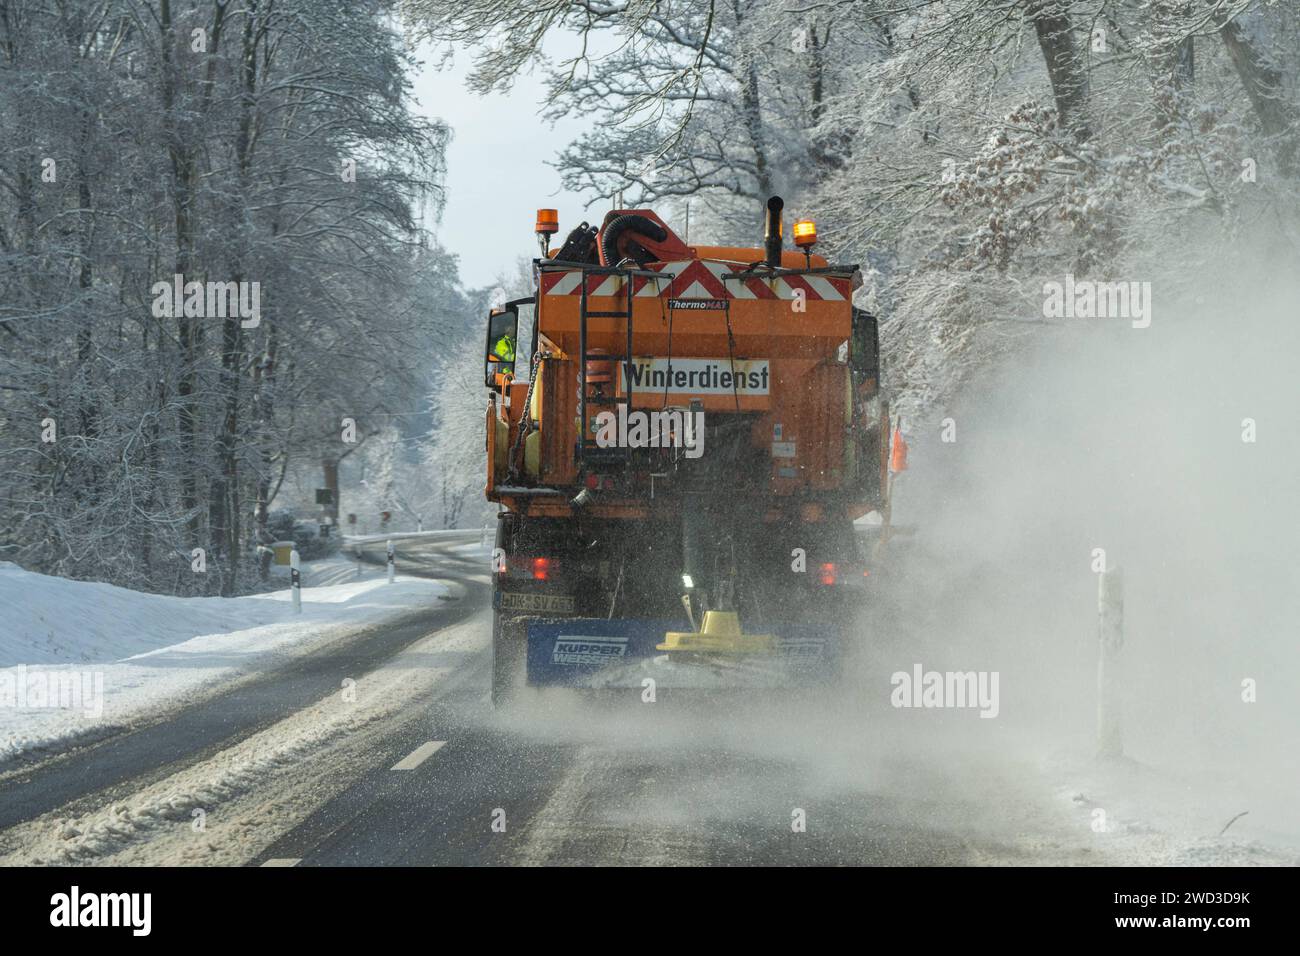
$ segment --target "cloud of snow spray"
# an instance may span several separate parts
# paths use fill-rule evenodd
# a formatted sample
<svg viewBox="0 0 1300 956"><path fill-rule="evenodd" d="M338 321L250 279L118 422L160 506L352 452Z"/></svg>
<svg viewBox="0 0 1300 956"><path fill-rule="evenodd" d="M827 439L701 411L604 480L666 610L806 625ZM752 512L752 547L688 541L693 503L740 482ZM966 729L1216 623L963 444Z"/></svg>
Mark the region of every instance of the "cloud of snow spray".
<svg viewBox="0 0 1300 956"><path fill-rule="evenodd" d="M631 751L680 764L690 788L639 806L640 813L723 815L863 794L888 826L891 805L899 824L973 835L1035 828L1024 814L1050 806L1053 766L1068 786L1079 767L1091 773L1096 719L1097 549L1124 572L1127 597L1122 680L1125 774L1110 799L1135 813L1155 813L1166 790L1202 805L1209 821L1252 811L1233 832L1264 838L1300 834L1288 809L1300 789L1294 748L1300 736L1299 543L1300 428L1297 424L1300 291L1268 257L1243 255L1217 273L1172 287L1156 282L1151 326L1137 329L1126 319L1077 319L1054 324L913 434L912 468L897 485L896 521L915 527L894 568L878 574L879 604L863 613L863 652L842 692L810 704L753 691L720 707L644 707L594 714L568 698L551 701L531 732L580 740L607 750L611 768ZM977 709L892 708L890 675L919 664L927 670L999 672L999 715L981 720ZM956 441L940 441L943 417L952 417ZM1256 701L1243 700L1246 681L1254 681Z"/></svg>
<svg viewBox="0 0 1300 956"><path fill-rule="evenodd" d="M1154 322L1146 329L1121 320L1079 319L1055 327L943 413L954 420L957 441L944 443L937 425L921 437L896 502L900 521L918 525L897 607L900 625L889 652L901 670L911 651L927 668L1000 670L1001 716L966 728L963 739L1038 758L1054 751L1090 755L1096 723L1096 549L1125 575L1125 630L1120 693L1127 765L1112 793L1135 812L1156 813L1166 791L1181 789L1213 819L1251 810L1246 833L1300 835L1289 806L1300 791L1295 745L1300 736L1300 645L1294 633L1300 607L1300 571L1294 529L1300 526L1300 429L1296 413L1300 290L1282 258L1243 252L1219 269L1181 282L1156 282Z"/></svg>

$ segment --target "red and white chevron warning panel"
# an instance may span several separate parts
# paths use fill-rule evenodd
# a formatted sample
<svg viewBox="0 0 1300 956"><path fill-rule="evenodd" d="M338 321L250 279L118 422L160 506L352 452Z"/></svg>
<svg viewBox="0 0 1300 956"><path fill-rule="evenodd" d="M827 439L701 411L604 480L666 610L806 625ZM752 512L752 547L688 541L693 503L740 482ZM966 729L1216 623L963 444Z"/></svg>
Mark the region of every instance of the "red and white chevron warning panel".
<svg viewBox="0 0 1300 956"><path fill-rule="evenodd" d="M703 260L652 263L645 268L663 273L665 278L657 280L637 276L632 278L635 297L668 297L674 299L730 299L743 300L772 299L793 300L801 289L805 300L845 301L850 297L850 278L824 275L784 275L772 277L721 278L743 268L745 264ZM542 295L581 295L582 271L543 271L542 278ZM613 296L624 292L624 276L592 275L587 277L588 296Z"/></svg>

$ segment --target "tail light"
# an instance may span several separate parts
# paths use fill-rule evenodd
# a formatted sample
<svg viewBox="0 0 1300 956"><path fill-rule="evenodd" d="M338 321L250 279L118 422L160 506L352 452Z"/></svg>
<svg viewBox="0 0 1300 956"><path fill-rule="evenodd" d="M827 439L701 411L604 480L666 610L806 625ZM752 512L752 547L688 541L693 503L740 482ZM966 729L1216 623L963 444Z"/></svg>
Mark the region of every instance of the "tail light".
<svg viewBox="0 0 1300 956"><path fill-rule="evenodd" d="M514 555L502 563L498 573L502 579L519 580L552 581L561 570L559 561L552 557L533 557L522 555Z"/></svg>
<svg viewBox="0 0 1300 956"><path fill-rule="evenodd" d="M820 584L827 586L834 586L837 582L837 571L835 563L824 563L820 565Z"/></svg>

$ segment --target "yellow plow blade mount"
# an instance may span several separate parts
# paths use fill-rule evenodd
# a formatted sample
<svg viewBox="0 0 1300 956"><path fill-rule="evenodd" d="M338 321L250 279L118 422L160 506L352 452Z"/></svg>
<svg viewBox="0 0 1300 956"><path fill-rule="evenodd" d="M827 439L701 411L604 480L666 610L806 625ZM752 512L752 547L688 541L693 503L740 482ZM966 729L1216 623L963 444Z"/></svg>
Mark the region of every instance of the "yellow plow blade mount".
<svg viewBox="0 0 1300 956"><path fill-rule="evenodd" d="M664 642L657 645L657 651L681 651L699 653L714 653L733 654L774 652L778 646L776 636L768 634L746 634L742 632L737 612L709 610L705 612L701 629L697 632L666 632Z"/></svg>

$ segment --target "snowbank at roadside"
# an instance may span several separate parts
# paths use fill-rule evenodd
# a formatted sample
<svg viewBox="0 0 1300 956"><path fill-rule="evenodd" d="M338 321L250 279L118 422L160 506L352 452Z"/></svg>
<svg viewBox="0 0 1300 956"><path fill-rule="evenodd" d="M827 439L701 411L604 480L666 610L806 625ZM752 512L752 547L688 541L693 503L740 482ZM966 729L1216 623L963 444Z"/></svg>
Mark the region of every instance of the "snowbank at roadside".
<svg viewBox="0 0 1300 956"><path fill-rule="evenodd" d="M1240 766L1230 771L1226 767L1156 766L1127 758L1105 761L1057 753L1043 767L1059 801L1081 833L1090 833L1090 843L1104 864L1126 866L1294 866L1300 863L1300 833L1294 812L1290 768L1279 765L1268 768Z"/></svg>
<svg viewBox="0 0 1300 956"><path fill-rule="evenodd" d="M390 586L380 571L358 581L304 589L302 614L294 613L289 589L239 598L180 598L147 594L98 583L75 581L33 573L0 561L0 765L17 754L83 736L94 737L143 714L167 708L206 688L236 678L265 663L267 657L302 654L359 626L434 605L449 589L442 582L400 577Z"/></svg>

